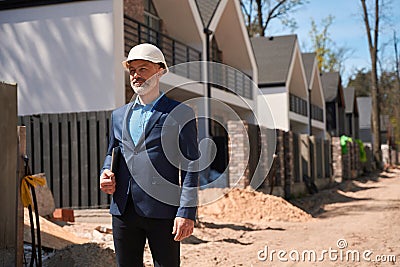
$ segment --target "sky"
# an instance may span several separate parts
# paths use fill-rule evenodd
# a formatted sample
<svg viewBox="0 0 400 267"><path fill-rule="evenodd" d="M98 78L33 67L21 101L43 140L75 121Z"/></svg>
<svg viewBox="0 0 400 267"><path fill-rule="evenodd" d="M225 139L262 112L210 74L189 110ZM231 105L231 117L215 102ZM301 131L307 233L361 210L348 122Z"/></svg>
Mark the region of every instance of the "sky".
<svg viewBox="0 0 400 267"><path fill-rule="evenodd" d="M333 24L328 29L330 37L335 43L336 47L345 47L349 49L351 53L345 63L344 73L342 75L343 83L347 84L348 78L359 69L365 68L370 70L370 60L367 37L365 30L365 26L361 15L362 11L360 0L309 0L309 3L298 9L292 16L296 20L298 28L293 33L292 30L283 28L279 21L275 20L267 31L266 35L281 35L294 33L298 35L300 45L302 52L310 52L311 43L309 33L311 29L311 20L313 18L321 31L322 20L330 15L334 16ZM380 48L384 53L382 62L394 62L393 30L396 30L398 41L400 38L400 0L392 0L391 6L386 10L387 18L381 23L382 31L379 43ZM394 69L393 65L385 65L385 68L389 68Z"/></svg>

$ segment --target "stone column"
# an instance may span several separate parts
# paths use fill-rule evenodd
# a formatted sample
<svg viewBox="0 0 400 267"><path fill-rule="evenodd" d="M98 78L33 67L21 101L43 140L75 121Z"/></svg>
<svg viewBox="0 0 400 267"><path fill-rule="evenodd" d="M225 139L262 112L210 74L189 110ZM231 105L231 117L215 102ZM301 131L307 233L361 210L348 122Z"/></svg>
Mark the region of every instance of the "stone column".
<svg viewBox="0 0 400 267"><path fill-rule="evenodd" d="M245 144L248 144L248 138L247 131L248 127L247 122L243 121L228 121L227 125L229 136L228 146L230 158L229 159L229 187L235 187L244 188L249 185L250 181L248 165L249 151L250 147Z"/></svg>
<svg viewBox="0 0 400 267"><path fill-rule="evenodd" d="M294 163L293 142L293 133L289 131L290 132L284 132L284 185L284 194L285 198L289 198L291 195L291 187L294 182Z"/></svg>
<svg viewBox="0 0 400 267"><path fill-rule="evenodd" d="M342 151L340 143L340 138L338 137L332 137L332 171L333 171L332 175L333 179L339 179L339 183L343 178L343 172L342 155Z"/></svg>

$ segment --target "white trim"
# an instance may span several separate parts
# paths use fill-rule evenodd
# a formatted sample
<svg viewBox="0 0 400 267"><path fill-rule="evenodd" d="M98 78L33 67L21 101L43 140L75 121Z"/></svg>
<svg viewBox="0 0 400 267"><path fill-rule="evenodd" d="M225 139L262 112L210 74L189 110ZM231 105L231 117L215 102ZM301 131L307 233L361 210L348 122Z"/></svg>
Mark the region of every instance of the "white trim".
<svg viewBox="0 0 400 267"><path fill-rule="evenodd" d="M124 39L123 2L118 0L113 0L113 15L114 39L113 43L114 51L113 60L115 77L114 78L115 105L116 108L125 104L125 80L124 69L122 68L121 61L124 60Z"/></svg>
<svg viewBox="0 0 400 267"><path fill-rule="evenodd" d="M189 0L188 2L195 22L198 30L198 34L200 37L203 45L205 42L205 38L203 30L203 25L201 17L197 7L195 0ZM204 52L204 48L203 46L203 50ZM202 54L204 54L203 52Z"/></svg>
<svg viewBox="0 0 400 267"><path fill-rule="evenodd" d="M196 81L191 80L185 77L177 75L171 72L168 72L168 74L163 76L160 80L160 83L164 84L167 88L163 88L163 91L171 89L177 87L185 90L194 94L196 94L200 96L204 96L205 95L203 90L204 86L198 82Z"/></svg>
<svg viewBox="0 0 400 267"><path fill-rule="evenodd" d="M204 32L203 33L204 28L202 20L196 3L195 0L189 0L188 2L192 12L193 17L197 27L198 31L202 44L202 60L206 62L206 52L205 54L206 48L206 38ZM202 88L202 95L206 95L207 91L207 85L203 83ZM204 80L202 81L207 81L207 72L203 71L202 75L203 75L202 79Z"/></svg>
<svg viewBox="0 0 400 267"><path fill-rule="evenodd" d="M256 108L254 101L250 99L246 98L230 93L221 90L216 88L212 87L211 94L211 98L217 99L223 101L221 102L227 103L231 105L235 105L236 106L250 111L253 106L253 109Z"/></svg>
<svg viewBox="0 0 400 267"><path fill-rule="evenodd" d="M314 80L316 69L315 70L316 66L315 65L316 61L316 57L314 57L314 59L311 71L310 83L309 87L310 85L311 92L314 86Z"/></svg>
<svg viewBox="0 0 400 267"><path fill-rule="evenodd" d="M306 91L307 93L307 97L308 95L308 91L309 93L308 87L306 75L304 67L304 64L302 58L300 49L298 44L298 40L296 38L295 46L295 50L297 50L298 56L300 61L300 65L305 86Z"/></svg>
<svg viewBox="0 0 400 267"><path fill-rule="evenodd" d="M241 27L241 29L246 46L249 58L251 63L252 71L253 82L258 85L258 68L255 57L254 53L247 30L245 26L245 22L243 16L239 2L240 1L234 1L235 6L236 8L237 14ZM254 88L253 93L253 97L256 98L257 94L257 88Z"/></svg>
<svg viewBox="0 0 400 267"><path fill-rule="evenodd" d="M314 119L312 119L312 126L313 128L317 128L324 131L325 133L325 126L324 122L319 121Z"/></svg>
<svg viewBox="0 0 400 267"><path fill-rule="evenodd" d="M289 110L289 121L293 121L292 120L297 122L302 123L307 126L308 126L308 117L298 114Z"/></svg>
<svg viewBox="0 0 400 267"><path fill-rule="evenodd" d="M261 94L269 94L284 93L288 93L288 91L289 89L284 86L282 87L262 87L258 89L263 93Z"/></svg>
<svg viewBox="0 0 400 267"><path fill-rule="evenodd" d="M215 32L216 29L224 11L225 11L225 8L228 2L228 0L221 0L217 7L217 8L214 13L214 15L212 18L208 28L210 30L213 32Z"/></svg>

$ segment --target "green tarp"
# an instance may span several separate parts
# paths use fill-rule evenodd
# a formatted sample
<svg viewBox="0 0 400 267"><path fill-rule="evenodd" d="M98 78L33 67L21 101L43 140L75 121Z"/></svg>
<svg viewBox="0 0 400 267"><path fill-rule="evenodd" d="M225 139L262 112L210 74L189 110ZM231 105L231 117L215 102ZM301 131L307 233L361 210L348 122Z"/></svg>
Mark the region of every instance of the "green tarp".
<svg viewBox="0 0 400 267"><path fill-rule="evenodd" d="M367 161L366 153L365 151L363 142L359 139L354 139L354 142L359 146L359 150L360 162L364 163L365 162ZM347 144L349 142L353 142L353 139L350 137L343 135L340 138L340 144L342 149L342 153L343 155L348 153L348 149Z"/></svg>

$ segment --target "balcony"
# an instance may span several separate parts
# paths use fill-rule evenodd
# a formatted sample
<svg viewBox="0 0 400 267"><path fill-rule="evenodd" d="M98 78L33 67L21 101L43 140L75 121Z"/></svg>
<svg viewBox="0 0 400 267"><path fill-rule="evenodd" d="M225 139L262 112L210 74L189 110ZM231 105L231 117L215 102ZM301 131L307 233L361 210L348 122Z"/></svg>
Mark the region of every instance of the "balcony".
<svg viewBox="0 0 400 267"><path fill-rule="evenodd" d="M229 66L222 64L215 63L211 62L210 67L210 81L214 87L233 93L246 98L252 99L253 94L252 93L252 79L243 73Z"/></svg>
<svg viewBox="0 0 400 267"><path fill-rule="evenodd" d="M143 43L150 43L155 45L159 47L163 52L166 58L167 63L169 66L173 66L182 63L193 61L199 61L202 59L201 52L158 31L154 30L147 26L125 15L124 18L125 49L125 54L127 55L132 47L138 44Z"/></svg>
<svg viewBox="0 0 400 267"><path fill-rule="evenodd" d="M311 115L312 119L323 122L323 109L317 106L312 104L311 111Z"/></svg>
<svg viewBox="0 0 400 267"><path fill-rule="evenodd" d="M196 81L202 81L202 68L201 64L202 56L201 52L185 44L147 26L125 15L124 20L125 48L125 54L127 55L132 46L142 43L151 43L159 47L163 52L166 58L167 63L170 67L170 71L176 74L190 79ZM214 87L229 92L234 93L240 96L252 99L252 79L243 73L227 65L210 62L210 81ZM197 62L192 64L181 64L188 62Z"/></svg>
<svg viewBox="0 0 400 267"><path fill-rule="evenodd" d="M291 111L304 116L308 116L308 112L307 101L295 95L291 94L290 95L290 111Z"/></svg>

